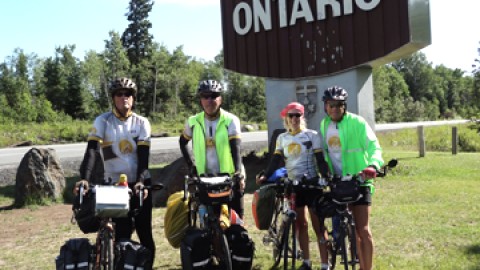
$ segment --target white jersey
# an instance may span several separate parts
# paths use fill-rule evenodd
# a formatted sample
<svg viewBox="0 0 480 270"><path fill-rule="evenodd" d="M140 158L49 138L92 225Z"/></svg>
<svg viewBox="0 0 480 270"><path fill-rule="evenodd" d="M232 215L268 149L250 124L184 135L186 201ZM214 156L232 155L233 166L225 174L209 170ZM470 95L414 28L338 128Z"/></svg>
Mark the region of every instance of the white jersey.
<svg viewBox="0 0 480 270"><path fill-rule="evenodd" d="M332 166L334 171L334 174L338 175L342 175L342 149L341 142L339 136L339 132L336 126L336 123L332 121L329 125L327 130L326 137L326 142L328 147L328 151L330 158L332 162Z"/></svg>
<svg viewBox="0 0 480 270"><path fill-rule="evenodd" d="M216 148L214 143L207 145L206 151L207 173L218 174L220 170ZM208 120L205 116L205 137L207 141L214 141L216 130L217 125L219 118L212 121ZM237 136L241 135L241 130L240 121L238 117L230 113L232 120L228 128L228 137ZM191 127L189 126L188 119L185 124L184 134L190 138L193 136Z"/></svg>
<svg viewBox="0 0 480 270"><path fill-rule="evenodd" d="M284 155L287 172L290 178L301 179L306 174L308 179L312 178L317 176L316 164L315 160L314 153L321 151L321 141L317 132L309 129L305 129L295 134L288 132L283 133L278 136L276 143L276 151Z"/></svg>
<svg viewBox="0 0 480 270"><path fill-rule="evenodd" d="M111 177L114 181L118 180L120 174L127 174L129 182L135 183L137 179L136 180L138 162L137 151L137 145L145 144L150 146L151 136L151 127L147 118L138 115L134 113L123 121L115 116L114 112L107 112L99 116L95 119L93 127L89 134L88 140L98 140L101 144L104 158L105 174L106 178Z"/></svg>

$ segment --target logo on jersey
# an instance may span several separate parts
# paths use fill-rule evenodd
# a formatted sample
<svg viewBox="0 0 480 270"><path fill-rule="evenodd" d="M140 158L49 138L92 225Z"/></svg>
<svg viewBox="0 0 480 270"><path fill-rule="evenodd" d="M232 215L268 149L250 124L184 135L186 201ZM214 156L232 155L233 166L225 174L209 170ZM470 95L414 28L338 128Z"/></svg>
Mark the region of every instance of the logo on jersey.
<svg viewBox="0 0 480 270"><path fill-rule="evenodd" d="M332 150L336 149L340 149L341 148L341 144L340 140L338 136L334 136L330 137L327 143L328 143L328 148Z"/></svg>
<svg viewBox="0 0 480 270"><path fill-rule="evenodd" d="M293 143L289 144L287 149L289 156L296 156L300 155L301 151L301 145L300 145L296 143Z"/></svg>
<svg viewBox="0 0 480 270"><path fill-rule="evenodd" d="M122 154L129 154L133 152L133 146L129 140L125 139L124 139L119 142L119 149Z"/></svg>

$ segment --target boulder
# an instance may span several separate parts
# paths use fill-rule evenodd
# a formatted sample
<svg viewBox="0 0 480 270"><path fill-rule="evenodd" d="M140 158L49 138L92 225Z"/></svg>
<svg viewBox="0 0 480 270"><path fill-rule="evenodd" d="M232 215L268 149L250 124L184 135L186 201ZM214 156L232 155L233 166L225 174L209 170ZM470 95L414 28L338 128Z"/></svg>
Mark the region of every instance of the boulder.
<svg viewBox="0 0 480 270"><path fill-rule="evenodd" d="M66 184L64 173L59 160L54 149L45 149L31 148L24 156L17 170L15 188L15 206L20 207L24 206L29 199L37 202L46 199L56 201L62 197Z"/></svg>

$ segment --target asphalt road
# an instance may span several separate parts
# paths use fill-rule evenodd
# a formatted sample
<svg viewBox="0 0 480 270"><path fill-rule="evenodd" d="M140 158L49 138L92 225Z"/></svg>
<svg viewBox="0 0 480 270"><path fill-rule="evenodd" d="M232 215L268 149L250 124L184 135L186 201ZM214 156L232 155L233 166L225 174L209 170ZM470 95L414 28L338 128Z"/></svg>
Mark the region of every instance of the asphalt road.
<svg viewBox="0 0 480 270"><path fill-rule="evenodd" d="M18 165L25 154L33 147L44 148L50 148L55 149L56 153L60 160L72 158L81 158L85 151L86 143L78 143L74 144L48 145L8 148L0 148L0 166L18 166ZM441 125L449 125L460 124L469 122L469 120L452 120L448 121L438 121L416 122L403 123L383 124L376 124L376 131L382 131L406 128L415 128L420 125L428 126ZM178 137L165 137L163 138L153 138L151 150L153 154L173 150L178 150ZM267 131L258 131L256 132L248 132L242 133L242 143L265 142L266 147L268 139Z"/></svg>

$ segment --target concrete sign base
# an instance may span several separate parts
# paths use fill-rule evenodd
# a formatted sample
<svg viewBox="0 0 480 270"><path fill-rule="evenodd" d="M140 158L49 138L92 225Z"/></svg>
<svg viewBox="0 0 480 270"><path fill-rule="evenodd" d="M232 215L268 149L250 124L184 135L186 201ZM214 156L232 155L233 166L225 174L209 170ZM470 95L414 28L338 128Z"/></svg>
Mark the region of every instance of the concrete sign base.
<svg viewBox="0 0 480 270"><path fill-rule="evenodd" d="M325 117L324 105L322 101L323 92L326 88L336 85L340 86L347 90L349 95L347 103L347 107L348 111L361 115L371 126L375 130L373 87L372 68L368 67L362 67L325 77L300 79L292 80L282 80L266 79L266 98L268 133L270 139L274 129L283 129L283 123L280 114L281 110L289 103L295 101L305 105L305 114L308 128L319 131L320 121Z"/></svg>

